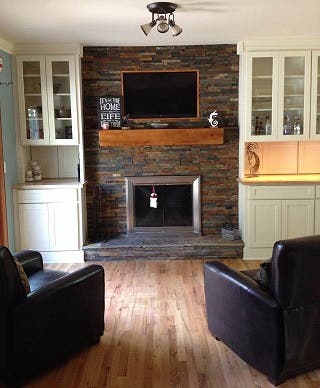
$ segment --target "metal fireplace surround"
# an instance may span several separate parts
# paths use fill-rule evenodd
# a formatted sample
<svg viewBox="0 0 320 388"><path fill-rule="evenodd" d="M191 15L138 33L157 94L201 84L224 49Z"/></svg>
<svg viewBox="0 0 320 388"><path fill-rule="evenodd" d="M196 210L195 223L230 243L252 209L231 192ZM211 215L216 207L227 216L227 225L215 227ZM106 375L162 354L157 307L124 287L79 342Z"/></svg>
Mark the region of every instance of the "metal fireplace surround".
<svg viewBox="0 0 320 388"><path fill-rule="evenodd" d="M175 232L180 233L191 232L201 234L201 207L200 194L201 196L200 176L145 176L141 177L126 177L126 199L127 221L127 233L138 232ZM134 200L134 187L137 186L150 185L192 185L192 208L193 226L176 226L154 227L135 227Z"/></svg>

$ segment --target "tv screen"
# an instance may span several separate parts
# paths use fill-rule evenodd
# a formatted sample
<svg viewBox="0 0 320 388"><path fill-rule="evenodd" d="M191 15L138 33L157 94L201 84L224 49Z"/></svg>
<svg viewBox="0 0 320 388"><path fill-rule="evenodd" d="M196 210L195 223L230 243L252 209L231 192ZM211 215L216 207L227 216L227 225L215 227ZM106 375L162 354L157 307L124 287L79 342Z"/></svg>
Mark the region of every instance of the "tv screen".
<svg viewBox="0 0 320 388"><path fill-rule="evenodd" d="M122 87L124 111L124 115L128 114L131 119L163 118L199 118L198 84L199 74L197 70L188 70L186 71L154 71L122 72Z"/></svg>

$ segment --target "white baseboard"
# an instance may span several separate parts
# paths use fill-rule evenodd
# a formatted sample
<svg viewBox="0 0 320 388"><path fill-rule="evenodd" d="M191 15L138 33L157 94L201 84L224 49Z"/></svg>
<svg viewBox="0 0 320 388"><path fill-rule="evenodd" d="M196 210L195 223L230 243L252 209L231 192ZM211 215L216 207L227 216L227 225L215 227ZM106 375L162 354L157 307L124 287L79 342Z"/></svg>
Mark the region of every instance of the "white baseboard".
<svg viewBox="0 0 320 388"><path fill-rule="evenodd" d="M273 247L259 248L254 248L244 247L243 254L243 259L246 260L258 259L262 259L266 260L271 258L272 254Z"/></svg>
<svg viewBox="0 0 320 388"><path fill-rule="evenodd" d="M80 250L82 251L65 251L45 252L41 252L43 258L43 262L46 263L84 263L84 251Z"/></svg>

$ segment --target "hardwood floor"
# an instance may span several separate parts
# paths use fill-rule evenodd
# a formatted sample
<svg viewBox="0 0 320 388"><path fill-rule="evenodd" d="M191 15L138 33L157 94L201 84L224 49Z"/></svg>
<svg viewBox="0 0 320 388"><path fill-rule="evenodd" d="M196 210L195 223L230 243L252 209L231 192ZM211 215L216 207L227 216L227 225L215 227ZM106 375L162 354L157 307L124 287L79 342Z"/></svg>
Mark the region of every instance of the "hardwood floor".
<svg viewBox="0 0 320 388"><path fill-rule="evenodd" d="M139 388L195 388L200 387L229 388L274 387L263 375L247 365L222 343L215 340L208 331L205 311L203 281L203 260L160 260L158 261L130 261L104 262L106 281L106 293L105 332L99 344L85 350L60 367L51 371L28 384L28 388L76 388L80 387ZM320 369L290 380L280 386L286 388L291 387L295 388L320 387ZM233 259L223 261L237 269L257 268L259 262ZM47 265L47 267L71 271L83 265Z"/></svg>

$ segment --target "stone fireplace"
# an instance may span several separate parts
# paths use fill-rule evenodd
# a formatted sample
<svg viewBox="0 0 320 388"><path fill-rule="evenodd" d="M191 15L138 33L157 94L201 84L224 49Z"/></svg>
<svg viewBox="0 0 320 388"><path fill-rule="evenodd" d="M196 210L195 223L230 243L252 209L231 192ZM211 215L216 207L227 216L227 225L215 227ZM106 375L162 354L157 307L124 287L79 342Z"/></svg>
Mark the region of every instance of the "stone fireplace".
<svg viewBox="0 0 320 388"><path fill-rule="evenodd" d="M201 219L200 176L141 176L139 177L126 177L126 193L127 227L127 232L177 232L181 233L188 232L201 233ZM153 194L156 199L154 207L150 201Z"/></svg>
<svg viewBox="0 0 320 388"><path fill-rule="evenodd" d="M201 176L201 192L199 206L201 213L201 220L192 222L200 225L196 233L191 233L193 239L221 236L221 227L226 224L238 224L238 148L239 144L238 115L238 58L235 45L205 45L201 46L95 47L84 47L84 55L82 61L82 72L84 111L84 138L87 211L87 225L89 241L105 240L109 241L112 237L127 234L128 229L126 187L126 177L146 178L152 176ZM192 128L209 127L208 116L215 108L219 114L219 124L224 130L224 144L218 145L168 146L131 146L99 147L97 116L97 97L106 95L114 96L121 95L121 71L138 70L156 70L163 69L172 70L199 69L200 116L198 121L186 120L168 121L169 128ZM134 129L150 128L150 121L130 120L130 126ZM95 193L97 185L101 188L101 203L97 206ZM179 225L179 227L190 227L190 225ZM99 233L96 233L98 223Z"/></svg>

